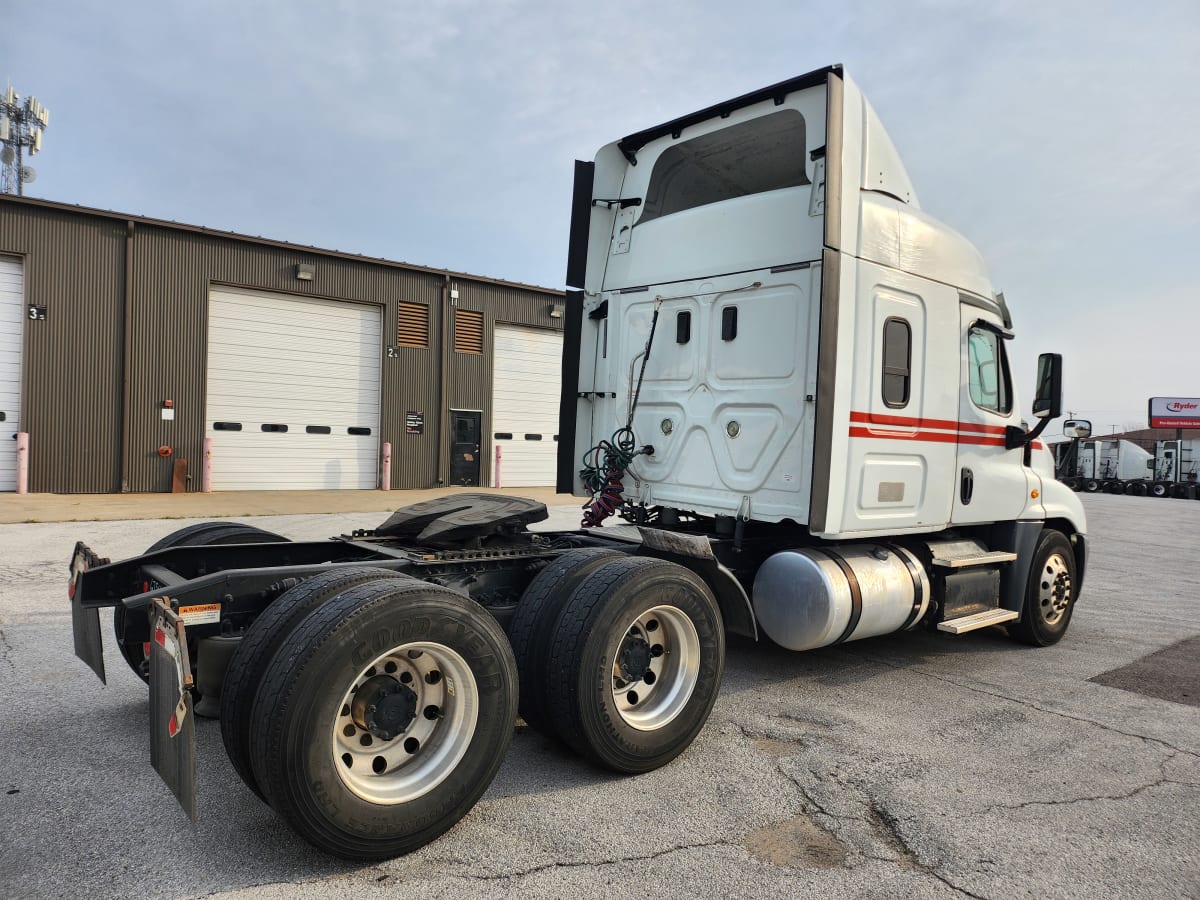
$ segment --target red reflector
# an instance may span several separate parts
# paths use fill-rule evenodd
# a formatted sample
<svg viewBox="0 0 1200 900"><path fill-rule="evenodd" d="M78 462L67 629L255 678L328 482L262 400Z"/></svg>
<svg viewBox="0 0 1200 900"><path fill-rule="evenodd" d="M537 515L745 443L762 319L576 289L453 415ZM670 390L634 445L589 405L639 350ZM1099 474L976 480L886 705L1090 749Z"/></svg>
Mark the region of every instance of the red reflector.
<svg viewBox="0 0 1200 900"><path fill-rule="evenodd" d="M77 579L78 578L74 577L69 581L68 592L69 599L73 599L75 595L76 591L77 583Z"/></svg>
<svg viewBox="0 0 1200 900"><path fill-rule="evenodd" d="M160 627L156 626L154 633L154 641L165 648L165 631Z"/></svg>
<svg viewBox="0 0 1200 900"><path fill-rule="evenodd" d="M168 724L169 737L174 737L177 733L179 729L178 722L176 716L173 714Z"/></svg>
<svg viewBox="0 0 1200 900"><path fill-rule="evenodd" d="M148 658L150 654L151 646L150 642L143 642L143 655Z"/></svg>
<svg viewBox="0 0 1200 900"><path fill-rule="evenodd" d="M149 582L147 580L143 582L142 592L145 593L150 590Z"/></svg>

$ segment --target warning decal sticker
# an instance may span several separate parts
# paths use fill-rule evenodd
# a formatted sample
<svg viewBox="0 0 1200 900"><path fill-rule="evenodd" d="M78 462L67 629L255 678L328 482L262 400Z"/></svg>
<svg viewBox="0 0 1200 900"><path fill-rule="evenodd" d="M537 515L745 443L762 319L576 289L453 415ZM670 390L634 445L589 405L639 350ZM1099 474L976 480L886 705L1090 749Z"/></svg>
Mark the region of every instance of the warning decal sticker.
<svg viewBox="0 0 1200 900"><path fill-rule="evenodd" d="M220 622L221 605L217 603L179 607L178 615L187 626L207 624L216 624Z"/></svg>

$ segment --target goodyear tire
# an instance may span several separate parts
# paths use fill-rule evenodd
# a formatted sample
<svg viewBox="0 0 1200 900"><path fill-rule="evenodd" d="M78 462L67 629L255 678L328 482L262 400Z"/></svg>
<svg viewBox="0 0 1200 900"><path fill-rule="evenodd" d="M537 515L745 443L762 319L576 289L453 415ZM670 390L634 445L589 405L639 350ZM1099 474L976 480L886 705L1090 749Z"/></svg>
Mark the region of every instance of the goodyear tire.
<svg viewBox="0 0 1200 900"><path fill-rule="evenodd" d="M191 525L171 533L152 544L145 552L150 553L173 547L251 543L287 542L286 538L253 526L238 523L214 521ZM119 651L128 665L143 682L149 682L149 663L145 645L149 640L149 624L140 616L128 617L126 608L119 604L114 607L113 629Z"/></svg>
<svg viewBox="0 0 1200 900"><path fill-rule="evenodd" d="M1044 529L1039 539L1030 570L1022 613L1020 621L1008 627L1010 636L1019 641L1034 646L1047 646L1057 643L1066 633L1073 611L1078 591L1075 556L1069 541L1060 531Z"/></svg>
<svg viewBox="0 0 1200 900"><path fill-rule="evenodd" d="M253 702L262 678L279 648L295 628L316 608L343 591L366 582L405 577L394 571L375 567L353 566L330 569L305 580L281 594L255 620L242 639L229 661L222 688L220 715L222 739L233 767L246 785L261 798L265 797L254 776L250 753Z"/></svg>
<svg viewBox="0 0 1200 900"><path fill-rule="evenodd" d="M708 586L690 570L669 561L640 557L626 557L605 562L580 583L567 600L553 630L547 669L547 709L557 733L568 745L597 764L622 773L643 773L666 764L689 746L707 720L718 692L723 671L725 642L720 610Z"/></svg>
<svg viewBox="0 0 1200 900"><path fill-rule="evenodd" d="M438 837L468 812L492 781L511 740L517 705L517 674L511 650L500 625L484 609L463 596L430 584L403 579L370 582L347 590L314 610L285 640L263 678L254 703L251 757L255 777L275 810L304 838L323 851L349 859L379 859L409 852Z"/></svg>
<svg viewBox="0 0 1200 900"><path fill-rule="evenodd" d="M509 626L508 631L518 671L520 688L519 712L527 724L540 732L553 736L554 731L546 711L546 685L549 641L563 604L584 578L606 561L621 556L618 551L602 548L582 548L568 551L545 567L531 582L522 596Z"/></svg>

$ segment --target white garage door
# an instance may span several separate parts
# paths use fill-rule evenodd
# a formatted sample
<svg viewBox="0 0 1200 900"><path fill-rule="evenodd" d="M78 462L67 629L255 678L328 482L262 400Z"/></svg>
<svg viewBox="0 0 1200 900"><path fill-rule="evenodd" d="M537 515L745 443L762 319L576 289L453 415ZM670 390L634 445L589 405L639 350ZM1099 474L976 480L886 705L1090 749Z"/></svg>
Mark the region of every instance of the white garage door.
<svg viewBox="0 0 1200 900"><path fill-rule="evenodd" d="M501 480L504 487L555 485L556 479L556 457L561 375L562 336L559 332L513 326L498 325L495 332L494 381L492 416L492 444L500 449L502 459Z"/></svg>
<svg viewBox="0 0 1200 900"><path fill-rule="evenodd" d="M222 288L210 291L206 432L213 440L212 485L215 490L327 489L369 489L378 487L381 330L380 307Z"/></svg>
<svg viewBox="0 0 1200 900"><path fill-rule="evenodd" d="M16 487L16 442L13 438L19 429L22 358L22 336L26 312L23 291L22 262L12 257L0 257L0 413L4 417L0 424L0 491L14 491Z"/></svg>

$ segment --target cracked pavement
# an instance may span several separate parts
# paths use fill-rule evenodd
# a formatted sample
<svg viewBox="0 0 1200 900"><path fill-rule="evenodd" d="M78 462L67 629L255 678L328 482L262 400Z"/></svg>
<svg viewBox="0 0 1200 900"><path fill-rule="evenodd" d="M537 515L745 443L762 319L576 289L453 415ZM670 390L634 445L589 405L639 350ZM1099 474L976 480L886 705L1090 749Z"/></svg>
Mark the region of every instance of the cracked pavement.
<svg viewBox="0 0 1200 900"><path fill-rule="evenodd" d="M731 638L722 691L709 723L691 749L662 770L631 779L597 771L538 733L519 727L511 751L484 800L449 834L411 855L368 867L328 859L301 842L239 782L223 753L217 722L200 721L200 823L193 829L148 765L145 689L124 666L106 633L107 687L73 656L65 590L67 560L76 538L113 559L137 553L187 520L0 525L0 570L23 573L0 588L0 896L341 897L657 896L1136 897L1200 897L1200 709L1091 682L1091 678L1200 632L1200 593L1191 563L1200 526L1200 502L1087 494L1092 543L1085 590L1066 639L1051 649L1024 648L994 630L954 637L914 631L801 654ZM252 523L296 538L315 538L379 523L380 513L257 517Z"/></svg>

